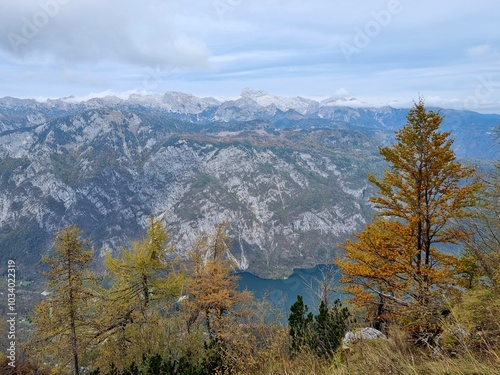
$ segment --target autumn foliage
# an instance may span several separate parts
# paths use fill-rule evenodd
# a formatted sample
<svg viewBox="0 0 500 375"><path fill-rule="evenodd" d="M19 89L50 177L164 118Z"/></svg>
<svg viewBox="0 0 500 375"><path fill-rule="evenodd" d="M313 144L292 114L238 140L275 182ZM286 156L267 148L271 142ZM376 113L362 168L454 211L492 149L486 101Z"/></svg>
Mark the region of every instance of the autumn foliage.
<svg viewBox="0 0 500 375"><path fill-rule="evenodd" d="M500 248L499 221L500 163L488 189L483 189L477 178L475 169L461 164L456 160L449 133L439 131L442 118L439 112L427 111L421 99L408 113L407 122L396 134L394 144L379 149L388 166L382 177L368 176L379 192L370 199L376 211L373 221L343 244L344 256L335 260L343 274L343 288L351 297L353 304L337 301L329 305L328 295L332 287L333 273L322 275L319 309L310 311L300 295L289 311L288 325L283 326L283 315L264 300L256 300L249 291L240 289L226 223L218 224L211 233L202 234L185 255L178 254L162 221L151 218L145 236L115 254L104 254L104 271L98 275L91 271L92 252L80 229L70 226L56 233L53 252L43 259L46 264L47 292L44 300L33 308L31 338L23 346L25 357L20 360L18 370L6 369L6 359L0 352L0 370L9 373L118 375L145 374L290 374L419 373L432 374L467 373L496 374L499 363L500 326L498 317ZM346 330L367 325L385 330L388 338L373 342L362 342L346 348L343 339ZM366 311L368 319L356 321Z"/></svg>
<svg viewBox="0 0 500 375"><path fill-rule="evenodd" d="M378 189L378 194L370 199L378 213L372 223L359 233L355 234L355 240L348 240L344 245L345 257L336 261L343 272L346 291L353 294L353 300L358 304L370 307L377 320L396 318L417 330L433 331L441 308L439 301L453 290L458 258L443 249L444 244L457 244L471 235L459 225L459 220L471 215L470 209L477 203L476 195L481 185L475 178L475 169L459 164L451 147L450 133L438 131L442 118L439 113L426 110L422 99L409 112L406 123L402 129L396 132L396 141L393 145L380 148L380 153L389 165L380 180L371 174L368 178Z"/></svg>
<svg viewBox="0 0 500 375"><path fill-rule="evenodd" d="M49 270L44 273L48 279L47 287L50 292L50 298L42 302L36 306L33 315L33 322L35 326L34 335L27 345L35 357L42 363L47 362L54 363L61 367L70 367L75 375L80 373L81 360L92 337L92 328L90 323L93 319L91 304L95 296L95 277L90 270L90 262L93 256L87 241L81 239L81 230L74 226L70 226L56 233L55 242L55 254L51 257L46 256L42 260L49 266Z"/></svg>

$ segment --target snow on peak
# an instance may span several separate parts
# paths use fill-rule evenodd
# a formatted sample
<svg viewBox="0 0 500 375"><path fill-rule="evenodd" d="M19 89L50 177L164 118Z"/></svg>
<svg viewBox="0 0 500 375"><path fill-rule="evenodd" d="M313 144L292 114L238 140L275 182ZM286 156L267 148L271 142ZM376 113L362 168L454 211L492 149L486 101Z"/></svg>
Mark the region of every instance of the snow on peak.
<svg viewBox="0 0 500 375"><path fill-rule="evenodd" d="M265 107L274 106L278 109L284 112L290 110L294 110L299 113L304 114L308 112L312 107L317 107L318 103L313 100L300 97L286 97L270 95L266 91L262 90L256 90L249 88L243 88L241 95L242 98L247 98L251 99L259 104L260 106Z"/></svg>

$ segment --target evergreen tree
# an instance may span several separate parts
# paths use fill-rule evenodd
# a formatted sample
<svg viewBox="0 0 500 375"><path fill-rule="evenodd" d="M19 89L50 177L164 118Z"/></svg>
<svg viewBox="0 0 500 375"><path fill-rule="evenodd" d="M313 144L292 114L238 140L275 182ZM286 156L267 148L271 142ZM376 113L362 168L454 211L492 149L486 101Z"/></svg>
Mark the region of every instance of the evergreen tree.
<svg viewBox="0 0 500 375"><path fill-rule="evenodd" d="M297 352L303 347L310 344L311 327L313 320L313 314L309 312L308 306L304 304L302 295L298 295L295 303L290 307L290 314L288 319L289 333L291 340L290 348L292 352Z"/></svg>
<svg viewBox="0 0 500 375"><path fill-rule="evenodd" d="M318 355L328 357L332 356L341 344L347 327L348 321L350 315L346 307L343 307L338 298L330 309L325 302L321 300L318 312L318 314L314 316L314 334L313 349Z"/></svg>

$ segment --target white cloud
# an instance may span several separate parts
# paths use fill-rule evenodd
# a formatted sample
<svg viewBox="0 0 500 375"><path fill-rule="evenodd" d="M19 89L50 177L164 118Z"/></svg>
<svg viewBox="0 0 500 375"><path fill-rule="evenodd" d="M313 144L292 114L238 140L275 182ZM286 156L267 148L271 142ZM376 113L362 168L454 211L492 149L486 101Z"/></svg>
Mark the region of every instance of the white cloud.
<svg viewBox="0 0 500 375"><path fill-rule="evenodd" d="M341 88L336 91L335 92L335 96L341 97L345 97L349 95L348 89L347 91L346 89L342 87L343 88Z"/></svg>
<svg viewBox="0 0 500 375"><path fill-rule="evenodd" d="M476 59L482 59L491 57L494 53L494 52L491 45L489 44L481 44L468 49L466 51L468 57Z"/></svg>

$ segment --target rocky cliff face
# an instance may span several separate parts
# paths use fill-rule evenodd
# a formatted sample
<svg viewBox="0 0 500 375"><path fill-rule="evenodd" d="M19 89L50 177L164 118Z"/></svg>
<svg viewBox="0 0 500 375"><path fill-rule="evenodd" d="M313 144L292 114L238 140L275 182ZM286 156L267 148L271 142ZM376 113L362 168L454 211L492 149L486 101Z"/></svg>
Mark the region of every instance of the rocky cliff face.
<svg viewBox="0 0 500 375"><path fill-rule="evenodd" d="M78 224L91 239L96 250L102 251L107 248L116 251L142 235L149 216L163 217L179 254L187 251L197 236L225 220L230 223L230 233L234 238L232 253L240 268L267 277L283 277L295 267L308 267L325 261L339 243L370 220L372 213L367 199L373 192L366 182L367 173L380 173L383 166L378 154L377 145L390 139L393 128L404 125L403 110L335 108L301 98L273 100L269 95L249 90L240 100L224 102L175 93L152 97L109 98L80 103L68 99L44 103L8 98L0 99L0 238L2 259L15 257L28 267L38 262L41 254L50 248L54 232L67 224ZM486 140L485 129L492 131L494 118L475 114L477 123L471 131L482 134L478 141ZM468 125L456 122L459 129Z"/></svg>

